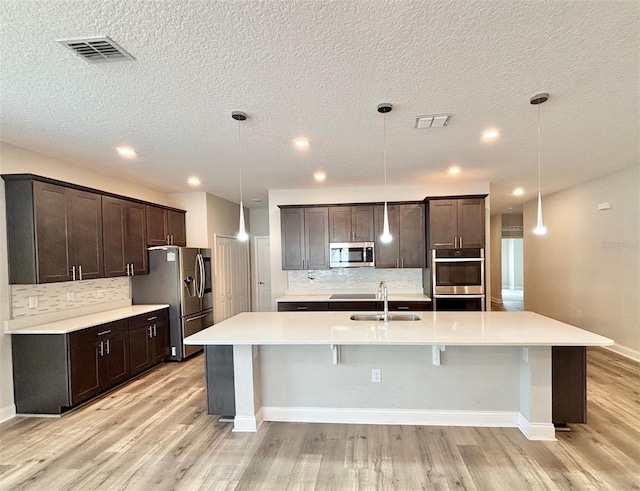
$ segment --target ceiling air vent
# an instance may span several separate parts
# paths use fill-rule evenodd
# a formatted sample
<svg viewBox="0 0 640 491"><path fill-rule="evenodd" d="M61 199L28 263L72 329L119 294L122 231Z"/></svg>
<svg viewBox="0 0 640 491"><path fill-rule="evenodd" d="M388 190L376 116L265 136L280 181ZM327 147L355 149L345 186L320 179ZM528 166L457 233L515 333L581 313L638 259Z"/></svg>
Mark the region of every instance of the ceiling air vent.
<svg viewBox="0 0 640 491"><path fill-rule="evenodd" d="M60 40L57 41L91 63L98 63L120 61L132 60L136 59L107 36L98 37L77 39Z"/></svg>
<svg viewBox="0 0 640 491"><path fill-rule="evenodd" d="M441 114L437 115L425 115L416 117L415 128L420 129L428 128L441 127L446 126L449 118L452 114Z"/></svg>

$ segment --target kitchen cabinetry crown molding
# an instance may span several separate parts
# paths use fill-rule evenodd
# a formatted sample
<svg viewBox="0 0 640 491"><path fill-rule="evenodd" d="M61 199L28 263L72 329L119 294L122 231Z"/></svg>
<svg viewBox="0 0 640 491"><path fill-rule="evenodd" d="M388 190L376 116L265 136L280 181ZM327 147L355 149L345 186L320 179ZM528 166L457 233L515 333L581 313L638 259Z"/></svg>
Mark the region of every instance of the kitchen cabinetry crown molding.
<svg viewBox="0 0 640 491"><path fill-rule="evenodd" d="M71 183L33 174L2 174L0 177L2 177L4 181L37 181L56 185L80 191L94 193L113 198L117 198L141 204L154 206L182 213L186 213L186 211L181 209L161 204L151 202L117 194L102 190Z"/></svg>

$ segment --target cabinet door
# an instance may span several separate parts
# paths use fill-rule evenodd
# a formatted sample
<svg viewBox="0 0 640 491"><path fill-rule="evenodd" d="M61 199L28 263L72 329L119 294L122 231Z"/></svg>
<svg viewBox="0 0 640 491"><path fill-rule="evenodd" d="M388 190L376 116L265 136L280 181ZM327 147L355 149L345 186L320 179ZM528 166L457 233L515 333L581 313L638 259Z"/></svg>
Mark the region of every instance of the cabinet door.
<svg viewBox="0 0 640 491"><path fill-rule="evenodd" d="M133 269L132 274L147 274L147 261L146 232L145 206L141 204L131 202L127 202L124 211L124 260L125 264L132 264Z"/></svg>
<svg viewBox="0 0 640 491"><path fill-rule="evenodd" d="M69 350L69 368L71 404L74 405L89 398L97 393L101 390L100 383L100 360L99 343L95 342L74 348Z"/></svg>
<svg viewBox="0 0 640 491"><path fill-rule="evenodd" d="M300 270L305 268L305 249L304 234L305 230L304 223L304 208L285 208L281 210L281 234L282 270Z"/></svg>
<svg viewBox="0 0 640 491"><path fill-rule="evenodd" d="M306 269L317 269L315 270L329 269L330 265L329 256L328 215L328 207L314 207L312 208L306 208L304 214L305 222L306 262Z"/></svg>
<svg viewBox="0 0 640 491"><path fill-rule="evenodd" d="M375 236L375 268L395 268L399 267L400 261L399 234L399 205L388 205L388 215L390 232L393 238L390 243L384 243L379 240L383 230L384 205L374 205Z"/></svg>
<svg viewBox="0 0 640 491"><path fill-rule="evenodd" d="M166 245L167 243L168 228L167 221L167 210L162 208L147 205L145 209L146 213L147 239L148 246Z"/></svg>
<svg viewBox="0 0 640 491"><path fill-rule="evenodd" d="M334 207L329 207L329 242L348 242L352 241L352 210L350 206L336 206Z"/></svg>
<svg viewBox="0 0 640 491"><path fill-rule="evenodd" d="M130 373L129 362L128 336L126 332L122 332L118 334L107 338L101 341L103 343L102 350L102 355L100 358L100 367L101 389L104 390L113 386L129 378Z"/></svg>
<svg viewBox="0 0 640 491"><path fill-rule="evenodd" d="M36 244L37 266L37 283L68 281L72 280L71 271L72 266L69 247L69 237L68 233L70 226L68 218L67 207L66 190L62 187L37 181L33 183Z"/></svg>
<svg viewBox="0 0 640 491"><path fill-rule="evenodd" d="M485 200L481 198L479 199L470 198L468 199L459 199L458 202L458 246L468 248L485 248Z"/></svg>
<svg viewBox="0 0 640 491"><path fill-rule="evenodd" d="M373 206L369 205L363 206L351 206L351 218L352 240L356 242L370 242L374 241L374 225Z"/></svg>
<svg viewBox="0 0 640 491"><path fill-rule="evenodd" d="M158 363L168 358L169 352L169 336L168 321L161 321L154 324L153 336L152 341L153 345L152 354L152 364Z"/></svg>
<svg viewBox="0 0 640 491"><path fill-rule="evenodd" d="M151 345L150 341L153 333L150 330L150 326L144 326L129 330L128 334L129 338L129 358L130 372L132 376L143 371L151 365Z"/></svg>
<svg viewBox="0 0 640 491"><path fill-rule="evenodd" d="M72 260L72 266L76 265L76 279L92 279L104 277L103 258L102 213L101 195L67 188L66 192L68 201L70 238L70 256Z"/></svg>
<svg viewBox="0 0 640 491"><path fill-rule="evenodd" d="M104 249L104 268L106 277L125 276L127 273L126 268L124 238L125 232L124 228L126 203L122 200L103 196L102 205L103 231Z"/></svg>
<svg viewBox="0 0 640 491"><path fill-rule="evenodd" d="M425 251L425 225L424 208L423 204L410 204L400 205L400 219L399 234L400 256L400 266L406 268L421 268L425 267L426 260Z"/></svg>
<svg viewBox="0 0 640 491"><path fill-rule="evenodd" d="M457 223L458 217L458 213L457 200L433 200L429 202L429 237L430 249L454 249L456 245L458 234L458 227Z"/></svg>
<svg viewBox="0 0 640 491"><path fill-rule="evenodd" d="M167 225L168 229L167 233L171 236L171 244L177 246L186 246L186 230L185 215L184 213L171 210L167 210Z"/></svg>

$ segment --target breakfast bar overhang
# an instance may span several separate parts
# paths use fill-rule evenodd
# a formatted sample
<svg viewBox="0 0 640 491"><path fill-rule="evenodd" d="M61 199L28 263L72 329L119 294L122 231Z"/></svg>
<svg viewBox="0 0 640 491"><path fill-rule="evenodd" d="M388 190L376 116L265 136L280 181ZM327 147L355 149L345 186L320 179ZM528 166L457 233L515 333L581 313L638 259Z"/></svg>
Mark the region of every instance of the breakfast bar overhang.
<svg viewBox="0 0 640 491"><path fill-rule="evenodd" d="M613 344L612 340L532 312L416 312L417 320L353 320L348 312L254 312L242 313L186 338L185 344L204 345L207 356L220 346L232 346L233 383L235 402L234 431L256 431L262 421L331 422L362 424L411 424L418 425L518 427L530 440L553 440L551 349L555 346L604 346ZM380 371L379 382L372 382L372 368ZM207 387L217 382L209 379Z"/></svg>

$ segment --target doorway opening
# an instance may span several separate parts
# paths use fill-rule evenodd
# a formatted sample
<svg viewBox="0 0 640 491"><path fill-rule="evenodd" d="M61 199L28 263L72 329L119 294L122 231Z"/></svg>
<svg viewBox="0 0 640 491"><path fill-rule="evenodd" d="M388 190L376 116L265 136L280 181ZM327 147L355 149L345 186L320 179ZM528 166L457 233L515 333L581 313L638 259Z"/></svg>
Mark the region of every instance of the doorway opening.
<svg viewBox="0 0 640 491"><path fill-rule="evenodd" d="M524 305L523 290L524 284L523 247L523 238L502 238L501 244L502 266L502 298L504 309L508 311L513 311L524 310Z"/></svg>

